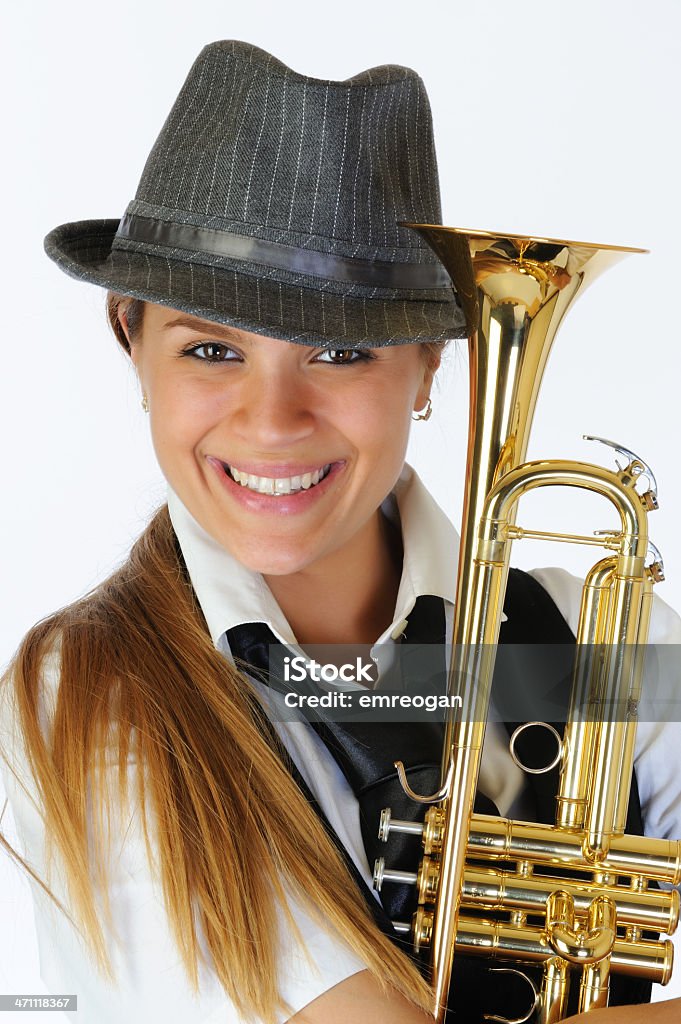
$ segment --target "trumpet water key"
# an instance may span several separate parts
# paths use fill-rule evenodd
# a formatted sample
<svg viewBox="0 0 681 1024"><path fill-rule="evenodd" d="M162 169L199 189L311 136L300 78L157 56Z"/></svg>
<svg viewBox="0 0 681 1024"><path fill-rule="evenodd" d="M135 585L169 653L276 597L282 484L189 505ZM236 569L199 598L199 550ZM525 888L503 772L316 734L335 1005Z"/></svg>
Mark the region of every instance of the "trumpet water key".
<svg viewBox="0 0 681 1024"><path fill-rule="evenodd" d="M417 951L430 950L434 1017L444 1021L455 950L494 957L513 972L524 964L543 964L542 981L526 1018L546 1024L566 1017L571 976L578 975L580 1013L607 1004L610 972L622 972L667 983L673 966L670 940L652 941L643 931L674 932L679 916L679 892L648 889L651 882L681 882L681 842L624 836L633 763L636 721L653 584L664 577L661 560L649 542L647 516L657 506L656 481L648 465L627 449L607 441L618 453L617 470L565 459L524 462L541 377L558 327L574 298L607 267L638 249L411 224L425 237L450 273L469 323L470 427L448 692L463 698L445 722L441 787L433 794L414 793L398 761L404 792L429 807L423 823L393 821L387 808L378 833L388 842L391 831L421 833L425 855L417 871L376 861L374 884L416 884L420 906L412 922L396 922L399 931L411 934ZM602 546L608 553L587 573L579 621L571 703L559 754L561 767L555 827L472 814L473 810L512 543L527 536ZM617 512L618 525L607 533L590 537L523 529L515 524L518 501L528 492L545 487L583 488L604 498Z"/></svg>

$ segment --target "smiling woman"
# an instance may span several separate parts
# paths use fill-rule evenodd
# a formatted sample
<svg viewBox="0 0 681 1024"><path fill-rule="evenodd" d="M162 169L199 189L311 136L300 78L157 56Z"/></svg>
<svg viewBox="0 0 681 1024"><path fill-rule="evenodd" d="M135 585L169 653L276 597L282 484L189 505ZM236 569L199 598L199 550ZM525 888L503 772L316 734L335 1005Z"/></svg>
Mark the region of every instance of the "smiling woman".
<svg viewBox="0 0 681 1024"><path fill-rule="evenodd" d="M60 225L46 237L46 252L68 275L106 288L109 323L136 370L168 496L120 568L94 591L35 626L23 639L0 690L0 724L6 783L23 849L17 856L33 879L43 978L52 992L77 992L87 1022L195 1021L426 1022L431 998L426 967L394 924L416 910L416 894L377 897L371 888L378 816L396 756L409 756L409 779L425 783L439 772L441 723L432 721L409 735L377 722L370 731L323 728L277 715L277 677L267 678L269 645L307 660L311 644L369 645L379 682L395 678L400 640L441 647L452 622L458 537L405 459L411 422L429 416L431 387L446 341L466 336L463 312L446 270L408 222L440 223L439 189L428 100L419 77L408 68L383 65L340 82L303 77L253 45L221 40L202 49L150 153L137 193L121 219ZM566 642L579 590L565 576L542 576L561 609L535 579L518 573L508 607L512 638ZM657 776L675 742L673 726L657 724L639 737L635 782L631 828L673 831ZM483 810L542 815L542 804L511 759L498 726L489 730L480 788ZM451 1003L470 1022L499 1012L487 965L458 958ZM653 616L657 639L681 638L681 622L659 602ZM642 1001L644 986L614 987L615 1002ZM518 994L503 993L503 1014L515 1017Z"/></svg>
<svg viewBox="0 0 681 1024"><path fill-rule="evenodd" d="M164 306L149 305L138 340L130 342L131 356L148 400L154 446L163 473L187 509L241 564L266 576L306 574L319 578L353 580L384 577L379 505L392 488L404 464L411 413L425 404L432 379L418 346L404 345L359 350L317 349L232 328L228 344L210 339L225 337L225 332L206 331L206 324L169 321Z"/></svg>
<svg viewBox="0 0 681 1024"><path fill-rule="evenodd" d="M379 505L395 484L404 464L411 414L425 405L443 342L354 349L314 348L210 323L189 316L169 317L166 307L135 301L130 320L125 298L109 296L111 325L135 364L150 415L154 447L163 473L184 506L240 564L263 575L301 642L328 636L328 582L335 580L335 640L371 642L391 622L399 573L393 551L385 545Z"/></svg>

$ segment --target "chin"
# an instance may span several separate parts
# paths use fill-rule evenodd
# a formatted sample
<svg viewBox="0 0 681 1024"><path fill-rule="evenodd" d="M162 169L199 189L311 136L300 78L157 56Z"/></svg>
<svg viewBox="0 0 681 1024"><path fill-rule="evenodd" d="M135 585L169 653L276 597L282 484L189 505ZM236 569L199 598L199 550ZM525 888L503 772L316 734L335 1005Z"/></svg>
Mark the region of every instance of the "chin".
<svg viewBox="0 0 681 1024"><path fill-rule="evenodd" d="M280 549L266 553L261 549L256 552L237 551L233 554L243 566L251 571L259 573L265 576L287 576L305 569L314 559L309 556L305 557L300 553L285 552Z"/></svg>
<svg viewBox="0 0 681 1024"><path fill-rule="evenodd" d="M252 566L253 571L258 572L264 576L272 576L285 577L300 572L306 568L310 563L305 560L297 560L299 561L288 560L273 559L266 562L259 560L257 566Z"/></svg>

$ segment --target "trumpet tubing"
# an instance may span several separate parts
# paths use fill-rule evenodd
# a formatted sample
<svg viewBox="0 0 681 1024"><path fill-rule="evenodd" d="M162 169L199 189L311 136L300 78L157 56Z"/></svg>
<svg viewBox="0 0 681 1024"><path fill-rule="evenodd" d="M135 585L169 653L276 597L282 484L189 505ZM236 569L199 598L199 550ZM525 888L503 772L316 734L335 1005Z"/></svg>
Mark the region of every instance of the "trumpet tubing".
<svg viewBox="0 0 681 1024"><path fill-rule="evenodd" d="M448 693L460 695L463 704L445 722L441 790L428 796L415 795L401 775L406 793L430 807L423 825L392 821L386 808L378 835L387 841L391 831L421 832L425 857L417 871L391 870L378 860L374 884L416 884L420 906L412 924L398 923L401 932L411 929L416 949L430 948L434 1017L443 1021L456 949L518 963L543 963L545 972L536 1003L538 1024L549 1024L565 1016L571 970L580 969L580 1012L607 1004L609 972L626 972L666 983L672 970L671 942L650 940L643 930L673 933L679 918L679 893L649 890L650 881L677 884L681 879L681 843L623 835L633 764L636 721L653 586L664 575L659 558L646 562L649 549L647 514L657 507L655 478L649 468L631 452L609 442L627 462L615 472L596 465L564 460L524 462L538 390L556 332L573 299L607 267L636 249L410 224L423 235L450 272L469 324L470 412L468 453ZM570 708L563 741L555 827L472 814L512 544L529 536L601 545L610 552L588 574L582 598ZM538 487L579 487L600 495L618 512L619 528L598 539L522 529L515 521L519 498ZM625 715L593 714L611 704Z"/></svg>
<svg viewBox="0 0 681 1024"><path fill-rule="evenodd" d="M555 955L541 928L507 924L470 918L462 914L460 931L457 940L457 947L460 951L475 955L485 955L505 960L511 958L524 963L548 963ZM673 949L671 941L626 941L615 939L610 960L610 968L627 975L651 979L661 985L669 982L673 961Z"/></svg>

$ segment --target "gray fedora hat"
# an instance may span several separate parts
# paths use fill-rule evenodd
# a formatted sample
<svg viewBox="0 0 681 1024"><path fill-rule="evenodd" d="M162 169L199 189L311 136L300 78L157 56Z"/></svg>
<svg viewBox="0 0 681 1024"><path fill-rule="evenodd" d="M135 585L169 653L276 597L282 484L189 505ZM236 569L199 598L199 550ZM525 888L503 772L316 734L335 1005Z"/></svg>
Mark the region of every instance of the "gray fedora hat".
<svg viewBox="0 0 681 1024"><path fill-rule="evenodd" d="M389 65L368 70L345 81L326 81L300 75L258 47L238 41L218 41L205 46L195 61L146 162L136 195L121 220L89 220L61 225L46 235L45 251L68 275L118 292L258 333L308 345L353 348L465 337L464 317L446 270L417 232L400 225L401 221L441 223L440 198L429 102L423 83L412 69Z"/></svg>

